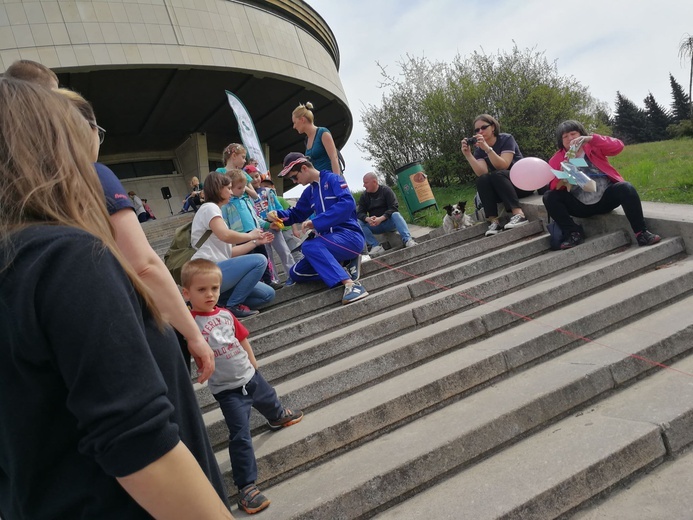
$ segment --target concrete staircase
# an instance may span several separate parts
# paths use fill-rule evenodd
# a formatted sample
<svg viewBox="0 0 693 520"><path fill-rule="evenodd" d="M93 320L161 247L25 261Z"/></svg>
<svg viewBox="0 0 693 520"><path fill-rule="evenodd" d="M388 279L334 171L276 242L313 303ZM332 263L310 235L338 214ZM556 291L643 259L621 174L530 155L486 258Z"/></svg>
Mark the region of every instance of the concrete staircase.
<svg viewBox="0 0 693 520"><path fill-rule="evenodd" d="M483 224L446 236L434 230L413 248L395 250L363 265L362 282L372 296L348 306L340 305L342 291L314 284L280 289L273 304L246 322L264 376L274 385L285 406L305 409L306 416L300 424L279 432L270 432L259 415L252 418L260 487L273 502L262 518L333 519L388 518L408 519L693 518L693 458L682 454L693 441L693 259L693 211L679 206L678 211L645 205L649 227L667 238L655 246L638 248L621 213L585 220L588 242L569 251L550 252L541 220L543 207L537 198L524 205L533 223L486 238ZM217 458L233 493L223 417L205 385L195 385ZM654 508L634 499L636 486L656 503Z"/></svg>

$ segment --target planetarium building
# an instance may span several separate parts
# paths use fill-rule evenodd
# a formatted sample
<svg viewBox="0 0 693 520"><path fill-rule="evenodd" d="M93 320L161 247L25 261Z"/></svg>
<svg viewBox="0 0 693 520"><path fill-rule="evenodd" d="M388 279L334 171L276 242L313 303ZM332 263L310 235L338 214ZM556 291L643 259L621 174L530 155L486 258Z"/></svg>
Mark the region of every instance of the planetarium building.
<svg viewBox="0 0 693 520"><path fill-rule="evenodd" d="M276 172L286 152L304 150L303 138L292 129L291 112L301 102L312 101L317 124L330 128L338 149L348 140L352 127L352 118L338 74L339 52L333 33L318 13L302 0L4 0L0 5L0 72L20 58L43 62L58 74L61 86L77 91L93 103L99 124L107 130L99 160L112 167L127 189L147 198L156 213L167 214L170 210L162 195L162 187L171 191L173 210L177 210L193 176L203 176L221 164L221 152L228 143L240 141L238 125L225 95L227 89L240 99L253 119L268 165Z"/></svg>

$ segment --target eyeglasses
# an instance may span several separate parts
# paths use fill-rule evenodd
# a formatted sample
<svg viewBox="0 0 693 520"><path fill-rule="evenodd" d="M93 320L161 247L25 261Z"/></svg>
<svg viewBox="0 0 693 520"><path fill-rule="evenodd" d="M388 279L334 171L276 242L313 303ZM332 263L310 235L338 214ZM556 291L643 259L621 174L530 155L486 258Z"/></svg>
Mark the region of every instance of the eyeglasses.
<svg viewBox="0 0 693 520"><path fill-rule="evenodd" d="M105 137L106 130L101 127L95 123L90 122L89 124L92 128L97 130L98 135L99 139L99 144L103 144Z"/></svg>
<svg viewBox="0 0 693 520"><path fill-rule="evenodd" d="M487 124L485 125L481 125L483 126L474 129L474 133L478 133L487 129L491 126L492 126L491 124Z"/></svg>

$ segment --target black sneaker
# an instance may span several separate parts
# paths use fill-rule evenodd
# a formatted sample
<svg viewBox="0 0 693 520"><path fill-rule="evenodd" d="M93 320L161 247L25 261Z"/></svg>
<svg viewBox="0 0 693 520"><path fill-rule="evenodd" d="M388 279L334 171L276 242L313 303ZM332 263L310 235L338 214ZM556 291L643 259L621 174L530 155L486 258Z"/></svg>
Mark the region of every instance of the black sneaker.
<svg viewBox="0 0 693 520"><path fill-rule="evenodd" d="M253 514L263 510L270 505L270 500L263 495L254 483L246 486L239 491L239 498L238 503L239 507L249 514Z"/></svg>
<svg viewBox="0 0 693 520"><path fill-rule="evenodd" d="M585 239L584 235L581 232L575 231L570 233L570 234L560 245L560 249L564 250L572 248L583 243Z"/></svg>
<svg viewBox="0 0 693 520"><path fill-rule="evenodd" d="M238 306L228 307L227 308L237 319L241 319L246 318L259 314L259 311L250 309L244 305L236 305Z"/></svg>
<svg viewBox="0 0 693 520"><path fill-rule="evenodd" d="M282 289L284 286L284 284L280 282L276 281L272 281L269 285L271 287L276 291Z"/></svg>
<svg viewBox="0 0 693 520"><path fill-rule="evenodd" d="M661 237L658 235L651 232L647 230L643 230L642 232L636 234L637 242L639 246L647 246L655 244L661 241Z"/></svg>
<svg viewBox="0 0 693 520"><path fill-rule="evenodd" d="M268 426L273 430L278 430L295 424L301 421L304 415L301 410L297 410L293 411L287 408L283 410L282 416L278 419L274 421L268 421Z"/></svg>
<svg viewBox="0 0 693 520"><path fill-rule="evenodd" d="M517 214L512 216L510 220L504 227L505 230L512 229L529 223L526 217L522 214Z"/></svg>

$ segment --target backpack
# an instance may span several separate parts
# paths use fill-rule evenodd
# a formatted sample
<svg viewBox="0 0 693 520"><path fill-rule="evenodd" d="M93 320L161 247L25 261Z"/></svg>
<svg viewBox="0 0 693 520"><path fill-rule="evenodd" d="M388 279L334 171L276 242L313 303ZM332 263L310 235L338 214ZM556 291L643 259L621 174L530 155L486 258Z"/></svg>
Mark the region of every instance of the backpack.
<svg viewBox="0 0 693 520"><path fill-rule="evenodd" d="M195 252L202 246L212 233L212 230L207 230L198 241L193 249L191 243L191 237L192 221L176 228L173 240L169 248L164 257L164 263L177 284L181 285L181 271L184 264L191 259Z"/></svg>

